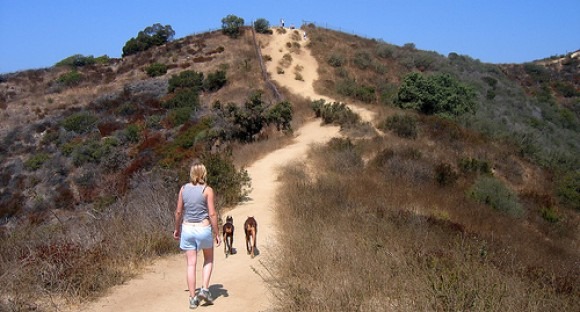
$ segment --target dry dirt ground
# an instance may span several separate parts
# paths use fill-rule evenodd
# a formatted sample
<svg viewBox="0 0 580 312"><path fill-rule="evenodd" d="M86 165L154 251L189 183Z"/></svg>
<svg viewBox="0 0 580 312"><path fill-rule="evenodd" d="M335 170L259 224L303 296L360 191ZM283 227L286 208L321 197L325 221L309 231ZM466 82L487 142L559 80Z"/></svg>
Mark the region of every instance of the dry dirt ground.
<svg viewBox="0 0 580 312"><path fill-rule="evenodd" d="M302 159L311 144L323 143L334 137L339 136L339 128L334 126L321 126L321 121L312 119L296 131L293 143L269 154L254 163L247 169L252 181L251 200L236 207L227 213L233 216L236 229L233 247L238 253L226 258L222 246L215 249L215 262L210 289L216 301L213 306L199 306L197 311L269 311L274 300L264 279L269 277L265 264L268 258L276 256L276 232L274 222L275 205L274 200L279 183L277 179L277 169L285 164ZM112 311L139 312L188 311L188 295L185 274L185 255L179 254L156 261L137 277L123 285L113 288L110 293L87 306L75 307L73 311L84 311L97 312ZM300 53L293 53L292 67L283 74L278 74L276 69L282 56L287 52L286 43L290 41L291 31L279 35L275 30L272 36L259 36L263 46L262 54L272 56L272 61L266 63L272 79L292 92L314 100L322 98L330 102L331 99L315 94L312 84L318 77L316 61L305 47L307 39L302 39ZM257 244L259 253L253 260L247 254L245 248L245 239L242 229L246 216L254 216L258 222ZM372 120L372 113L360 108L352 107L366 121ZM296 80L292 68L297 64L302 66L301 74L304 80ZM200 286L202 257L199 253L198 264L197 285Z"/></svg>

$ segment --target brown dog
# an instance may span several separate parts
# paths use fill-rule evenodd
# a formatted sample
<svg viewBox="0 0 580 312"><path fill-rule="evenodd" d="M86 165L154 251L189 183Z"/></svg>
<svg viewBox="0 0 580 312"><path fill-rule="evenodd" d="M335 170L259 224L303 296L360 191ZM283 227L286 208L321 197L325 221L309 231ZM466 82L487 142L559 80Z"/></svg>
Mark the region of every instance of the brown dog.
<svg viewBox="0 0 580 312"><path fill-rule="evenodd" d="M226 258L230 255L233 254L233 242L234 232L233 217L229 215L226 218L226 222L223 226L223 232L224 250Z"/></svg>
<svg viewBox="0 0 580 312"><path fill-rule="evenodd" d="M246 240L246 245L248 254L250 254L252 258L254 258L256 250L257 223L256 220L252 217L248 217L244 224L244 228Z"/></svg>

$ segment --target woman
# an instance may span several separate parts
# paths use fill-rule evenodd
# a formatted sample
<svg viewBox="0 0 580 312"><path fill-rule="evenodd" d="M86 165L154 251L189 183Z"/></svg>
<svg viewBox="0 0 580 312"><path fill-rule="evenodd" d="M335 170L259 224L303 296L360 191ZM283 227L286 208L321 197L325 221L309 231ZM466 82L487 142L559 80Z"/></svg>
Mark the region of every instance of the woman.
<svg viewBox="0 0 580 312"><path fill-rule="evenodd" d="M190 309L196 308L202 300L213 305L213 299L209 290L209 284L213 266L213 240L219 248L221 244L221 238L218 231L217 215L214 203L214 190L206 184L207 171L204 165L198 161L194 161L190 169L190 182L182 186L178 197L175 215L175 224L174 239L180 240L180 248L185 251L187 262L187 282L190 295L189 299ZM202 275L202 287L196 295L196 274L197 252L200 248L203 252L204 260Z"/></svg>

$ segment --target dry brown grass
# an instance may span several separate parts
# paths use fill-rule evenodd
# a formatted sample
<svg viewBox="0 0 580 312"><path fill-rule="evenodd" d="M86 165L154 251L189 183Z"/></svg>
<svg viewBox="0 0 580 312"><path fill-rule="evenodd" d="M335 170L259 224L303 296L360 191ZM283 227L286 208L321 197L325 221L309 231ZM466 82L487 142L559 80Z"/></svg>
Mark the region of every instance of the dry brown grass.
<svg viewBox="0 0 580 312"><path fill-rule="evenodd" d="M81 215L71 212L55 211L45 217L42 224L33 224L21 219L12 230L1 234L2 256L0 260L0 311L57 311L65 304L79 302L97 297L113 286L121 283L139 273L139 269L156 257L177 251L171 232L173 225L173 216L172 211L175 201L176 190L164 181L163 177L170 178L171 173L160 173L155 175L139 176L133 180L134 188L128 196L106 208L96 208Z"/></svg>
<svg viewBox="0 0 580 312"><path fill-rule="evenodd" d="M454 186L441 187L435 183L433 169L443 159L451 161L448 155L429 146L445 147L445 139L407 141L388 135L384 137L349 144L344 140L333 141L329 145L315 148L310 153L311 165L294 164L287 167L281 177L284 183L277 199L278 222L281 226L279 252L270 263L275 277L271 283L279 300L277 311L569 311L580 304L578 295L580 278L577 262L579 251L571 249L579 241L565 235L538 231L542 224L534 217L515 219L472 201L463 194L469 179L463 176ZM476 151L478 146L464 133L455 144L467 144ZM567 223L557 226L573 231L579 224L572 214ZM489 158L502 155L498 150L487 150ZM316 172L307 171L313 167L317 168Z"/></svg>

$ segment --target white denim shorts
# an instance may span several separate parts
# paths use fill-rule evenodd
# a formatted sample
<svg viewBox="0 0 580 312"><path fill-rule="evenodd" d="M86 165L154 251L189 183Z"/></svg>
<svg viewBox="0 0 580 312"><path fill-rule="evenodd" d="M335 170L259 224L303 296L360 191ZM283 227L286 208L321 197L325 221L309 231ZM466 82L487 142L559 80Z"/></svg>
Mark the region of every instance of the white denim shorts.
<svg viewBox="0 0 580 312"><path fill-rule="evenodd" d="M212 232L211 225L206 226L202 226L184 223L183 223L181 228L180 249L185 250L198 250L212 248L213 246L213 237Z"/></svg>

